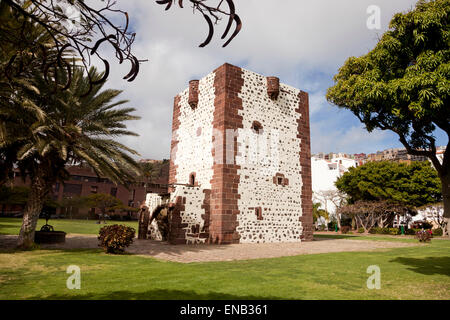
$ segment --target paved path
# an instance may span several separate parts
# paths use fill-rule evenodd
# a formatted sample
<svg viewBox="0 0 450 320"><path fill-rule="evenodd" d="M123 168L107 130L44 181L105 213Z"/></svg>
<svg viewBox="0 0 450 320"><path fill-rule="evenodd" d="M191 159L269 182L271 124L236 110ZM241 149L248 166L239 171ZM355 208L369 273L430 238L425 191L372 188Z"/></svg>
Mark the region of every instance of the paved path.
<svg viewBox="0 0 450 320"><path fill-rule="evenodd" d="M321 239L310 242L294 243L277 243L218 245L170 245L165 242L135 239L134 243L130 247L126 249L127 252L145 256L150 256L158 259L186 263L195 262L245 260L249 259L268 258L309 254L314 254L336 252L363 251L414 246L419 244L399 242L354 240L346 239ZM41 245L42 249L50 248L59 249L88 248L98 248L98 241L96 235L89 235L69 234L66 238L66 243L55 245ZM17 236L8 236L0 235L0 248L14 247Z"/></svg>

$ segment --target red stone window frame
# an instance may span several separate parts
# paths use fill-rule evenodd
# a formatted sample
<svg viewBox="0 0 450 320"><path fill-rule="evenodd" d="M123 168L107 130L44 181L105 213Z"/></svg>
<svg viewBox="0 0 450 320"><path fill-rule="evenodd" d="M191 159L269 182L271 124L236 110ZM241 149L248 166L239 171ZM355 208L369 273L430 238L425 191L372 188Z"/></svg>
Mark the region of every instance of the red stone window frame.
<svg viewBox="0 0 450 320"><path fill-rule="evenodd" d="M288 186L289 184L289 180L283 175L285 174L280 173L276 173L276 174L273 178L273 183L276 185L284 186Z"/></svg>

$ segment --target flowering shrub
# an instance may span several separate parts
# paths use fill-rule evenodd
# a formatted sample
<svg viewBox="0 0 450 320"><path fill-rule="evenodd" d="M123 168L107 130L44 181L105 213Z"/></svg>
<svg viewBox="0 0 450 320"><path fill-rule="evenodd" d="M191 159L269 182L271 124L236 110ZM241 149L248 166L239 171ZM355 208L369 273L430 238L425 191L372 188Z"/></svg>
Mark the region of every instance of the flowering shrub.
<svg viewBox="0 0 450 320"><path fill-rule="evenodd" d="M416 232L416 239L417 237L420 242L426 242L431 241L432 235L431 231L429 230L421 230Z"/></svg>
<svg viewBox="0 0 450 320"><path fill-rule="evenodd" d="M124 225L111 225L109 226L105 226L100 229L98 238L99 242L99 246L103 247L106 252L115 254L119 253L123 253L126 247L127 247L132 243L135 236L135 229Z"/></svg>

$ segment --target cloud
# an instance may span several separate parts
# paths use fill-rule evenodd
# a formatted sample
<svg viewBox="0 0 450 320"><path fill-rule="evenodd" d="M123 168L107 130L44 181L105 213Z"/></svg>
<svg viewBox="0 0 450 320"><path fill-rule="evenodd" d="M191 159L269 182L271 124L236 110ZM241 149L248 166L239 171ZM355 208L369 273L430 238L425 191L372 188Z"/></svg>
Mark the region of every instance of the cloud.
<svg viewBox="0 0 450 320"><path fill-rule="evenodd" d="M175 5L169 12L151 0L118 0L116 6L129 13L132 28L137 34L133 51L138 57L149 61L141 64L141 70L136 80L131 84L121 79L127 72L127 66L112 65L112 70L107 86L124 90L122 97L130 100L129 105L137 108L137 114L141 116L142 120L129 122L129 128L138 133L141 137L128 137L120 140L140 152L144 158L169 158L173 97L187 86L189 80L202 77L224 63L228 62L262 74L279 76L282 82L310 92L312 149L318 151L358 152L360 147L368 152L370 146L390 147L390 141L396 145L394 136L384 133L367 133L351 113L330 106L325 99L326 90L332 83L332 77L348 57L362 55L374 47L378 38L387 28L387 24L394 13L412 8L415 0L285 0L281 1L259 0L236 1L237 10L243 21L243 30L227 48L222 48L223 41L220 36L225 26L224 21L218 25L212 42L205 48L197 48L207 35L207 25L199 14L193 15L186 2L185 9L180 9ZM369 5L378 5L381 10L382 30L369 30L366 26L367 15L366 10Z"/></svg>

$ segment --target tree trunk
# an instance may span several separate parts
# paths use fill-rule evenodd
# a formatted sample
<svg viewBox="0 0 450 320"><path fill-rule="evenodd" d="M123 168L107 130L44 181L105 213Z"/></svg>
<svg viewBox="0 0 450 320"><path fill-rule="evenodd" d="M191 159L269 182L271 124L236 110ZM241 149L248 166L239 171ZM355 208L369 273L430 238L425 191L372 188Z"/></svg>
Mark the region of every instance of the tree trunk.
<svg viewBox="0 0 450 320"><path fill-rule="evenodd" d="M442 189L443 203L444 211L443 216L445 223L446 221L447 236L449 236L450 238L450 173L445 174L447 175L442 175L441 177ZM445 233L445 230L443 230L443 233Z"/></svg>
<svg viewBox="0 0 450 320"><path fill-rule="evenodd" d="M43 207L45 199L50 190L51 185L46 181L40 173L36 173L38 174L32 179L31 184L31 188L29 196L24 210L23 221L18 240L18 247L25 249L28 249L32 247L34 243L34 239L35 231L39 215Z"/></svg>
<svg viewBox="0 0 450 320"><path fill-rule="evenodd" d="M339 231L340 229L341 231L341 225L340 216L337 212L336 214L336 218Z"/></svg>
<svg viewBox="0 0 450 320"><path fill-rule="evenodd" d="M101 214L99 216L99 224L103 223L102 222L102 217L104 222L105 221L106 209L104 208L100 208Z"/></svg>

